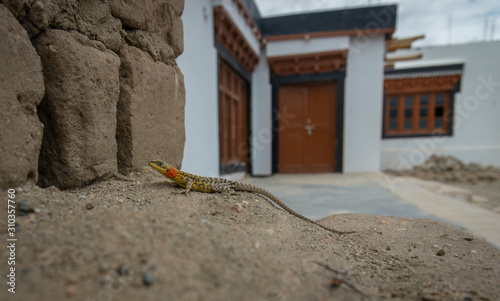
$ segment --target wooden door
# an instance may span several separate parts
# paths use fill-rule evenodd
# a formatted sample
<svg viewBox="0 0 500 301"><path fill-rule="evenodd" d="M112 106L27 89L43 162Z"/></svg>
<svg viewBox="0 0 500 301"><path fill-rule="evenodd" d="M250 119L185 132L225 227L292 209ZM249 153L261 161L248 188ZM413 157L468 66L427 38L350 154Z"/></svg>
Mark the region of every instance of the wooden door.
<svg viewBox="0 0 500 301"><path fill-rule="evenodd" d="M279 87L279 160L278 170L281 173L335 172L336 128L336 82L324 82L306 83L283 85Z"/></svg>
<svg viewBox="0 0 500 301"><path fill-rule="evenodd" d="M220 128L220 153L221 173L230 173L234 172L245 171L247 166L247 113L246 109L247 99L247 93L246 82L225 63L219 60L219 106Z"/></svg>

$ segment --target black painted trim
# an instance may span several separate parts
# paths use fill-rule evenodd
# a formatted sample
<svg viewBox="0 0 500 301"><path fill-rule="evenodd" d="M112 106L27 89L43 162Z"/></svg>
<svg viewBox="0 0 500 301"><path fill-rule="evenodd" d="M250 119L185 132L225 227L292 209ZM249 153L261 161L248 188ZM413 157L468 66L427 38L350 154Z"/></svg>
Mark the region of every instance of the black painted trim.
<svg viewBox="0 0 500 301"><path fill-rule="evenodd" d="M450 117L451 115L449 122L449 131L448 131L450 136L453 136L454 132L454 117L455 109L455 97L456 93L461 91L461 78L456 84L454 88L450 91Z"/></svg>
<svg viewBox="0 0 500 301"><path fill-rule="evenodd" d="M279 108L279 85L286 84L326 81L337 81L337 114L336 118L337 122L336 145L335 172L343 172L343 147L344 141L343 137L344 127L344 97L345 71L337 72L317 73L283 76L271 76L272 92L272 167L272 174L278 173L279 155L279 122L278 118Z"/></svg>
<svg viewBox="0 0 500 301"><path fill-rule="evenodd" d="M261 25L260 25L262 18L262 17L259 10L257 6L253 0L242 0L243 3L250 14L250 15L259 28L260 30Z"/></svg>
<svg viewBox="0 0 500 301"><path fill-rule="evenodd" d="M269 36L312 33L334 31L357 30L366 30L370 32L375 32L379 29L392 28L396 27L397 5L387 5L363 7L347 9L333 10L313 12L262 18L260 23L261 29L264 36Z"/></svg>
<svg viewBox="0 0 500 301"><path fill-rule="evenodd" d="M253 175L252 151L253 150L251 136L252 138L252 124L251 120L252 102L251 100L252 94L251 92L252 84L251 78L250 80L246 82L247 100L246 112L247 124L247 174Z"/></svg>

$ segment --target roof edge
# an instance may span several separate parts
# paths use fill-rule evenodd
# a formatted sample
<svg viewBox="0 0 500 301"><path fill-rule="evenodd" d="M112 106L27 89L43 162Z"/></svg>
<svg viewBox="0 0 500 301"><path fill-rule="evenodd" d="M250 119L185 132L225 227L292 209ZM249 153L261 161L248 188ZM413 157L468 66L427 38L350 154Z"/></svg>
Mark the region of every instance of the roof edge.
<svg viewBox="0 0 500 301"><path fill-rule="evenodd" d="M332 10L295 14L284 15L273 17L262 18L260 23L263 36L271 41L273 36L286 36L310 34L318 34L326 32L344 31L349 32L377 33L377 30L384 29L395 29L396 25L397 11L397 4L385 5Z"/></svg>

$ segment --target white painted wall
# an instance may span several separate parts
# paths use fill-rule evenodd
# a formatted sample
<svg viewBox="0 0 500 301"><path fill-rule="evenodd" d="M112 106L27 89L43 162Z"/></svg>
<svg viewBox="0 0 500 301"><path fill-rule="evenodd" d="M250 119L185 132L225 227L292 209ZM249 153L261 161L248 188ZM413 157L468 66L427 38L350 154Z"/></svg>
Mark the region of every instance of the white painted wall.
<svg viewBox="0 0 500 301"><path fill-rule="evenodd" d="M385 42L384 34L369 36L351 37L346 69L344 125L344 172L376 171L380 170L380 159L383 101L383 86Z"/></svg>
<svg viewBox="0 0 500 301"><path fill-rule="evenodd" d="M184 76L186 91L185 124L186 130L186 140L182 168L186 171L205 176L219 176L219 133L217 89L217 53L214 47L212 0L185 1L185 7L182 17L184 25L184 53L176 60Z"/></svg>
<svg viewBox="0 0 500 301"><path fill-rule="evenodd" d="M271 101L272 95L272 91L270 83L270 67L266 58L265 52L263 50L258 64L257 64L252 77L251 108L251 126L252 130L251 145L251 158L253 165L253 175L259 176L272 175L272 112L271 110L272 106Z"/></svg>
<svg viewBox="0 0 500 301"><path fill-rule="evenodd" d="M326 37L307 39L297 39L291 40L269 41L266 48L268 57L287 56L287 55L304 54L340 50L344 50L349 48L349 36L335 36L331 37Z"/></svg>
<svg viewBox="0 0 500 301"><path fill-rule="evenodd" d="M498 57L500 50L500 41L458 45L432 47L419 49L423 54L422 61L436 61L446 59L452 59L465 62L461 84L461 92L455 94L454 133L452 137L438 138L427 137L421 138L391 138L383 139L381 155L382 169L406 169L412 166L422 164L432 153L452 155L465 162L474 162L489 165L500 166L500 61Z"/></svg>

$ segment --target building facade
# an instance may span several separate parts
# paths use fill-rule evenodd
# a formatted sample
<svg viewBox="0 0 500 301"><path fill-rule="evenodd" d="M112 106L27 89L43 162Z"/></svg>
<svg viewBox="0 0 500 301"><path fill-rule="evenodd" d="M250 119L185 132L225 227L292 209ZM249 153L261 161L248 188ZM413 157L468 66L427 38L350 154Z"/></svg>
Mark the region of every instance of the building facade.
<svg viewBox="0 0 500 301"><path fill-rule="evenodd" d="M405 169L422 163L433 153L453 155L464 161L500 166L500 122L499 61L492 58L500 51L498 42L425 48L406 52L422 52L419 60L395 62L394 68L384 69L386 46L396 28L397 5L386 5L278 16L263 18L252 0L201 0L186 2L183 16L185 43L185 51L177 61L185 77L186 93L186 141L182 168L201 175L236 177L245 175L265 176L277 173L344 172L378 171L382 169Z"/></svg>
<svg viewBox="0 0 500 301"><path fill-rule="evenodd" d="M262 18L254 2L250 0L223 1L202 0L186 2L183 16L185 43L185 51L177 61L185 77L186 93L186 142L182 169L204 175L219 176L248 174L262 176L278 173L338 172L375 171L380 169L384 68L385 42L395 30L396 5L388 5Z"/></svg>

